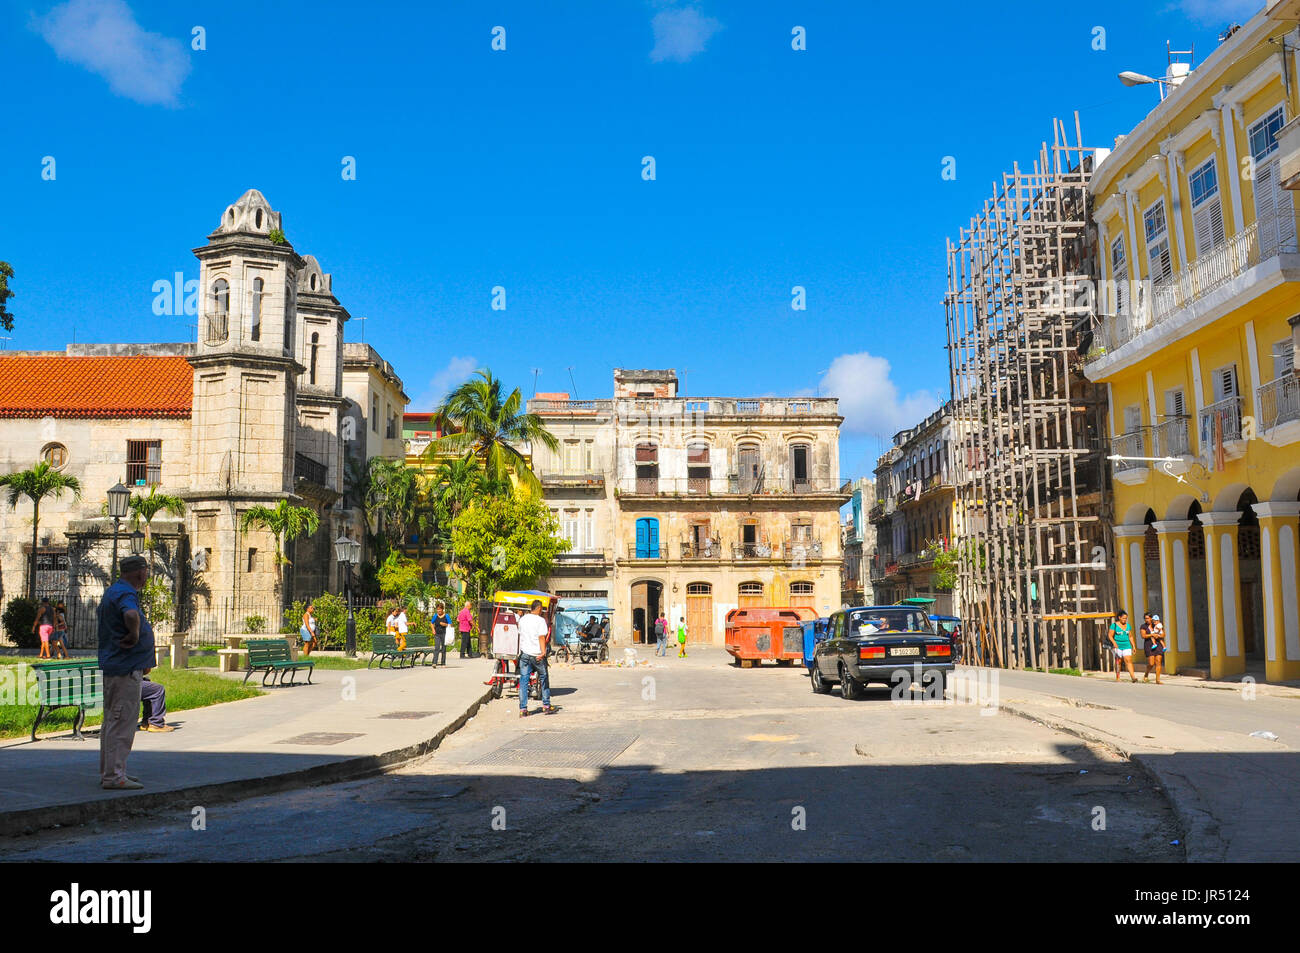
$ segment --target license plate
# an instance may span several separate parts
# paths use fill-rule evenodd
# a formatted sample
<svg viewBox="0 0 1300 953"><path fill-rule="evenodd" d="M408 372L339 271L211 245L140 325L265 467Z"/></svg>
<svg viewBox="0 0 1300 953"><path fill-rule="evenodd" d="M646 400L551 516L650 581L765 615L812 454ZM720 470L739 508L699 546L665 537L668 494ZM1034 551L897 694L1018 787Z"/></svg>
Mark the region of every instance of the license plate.
<svg viewBox="0 0 1300 953"><path fill-rule="evenodd" d="M920 648L913 646L911 647L896 647L890 649L890 656L916 656L920 655Z"/></svg>

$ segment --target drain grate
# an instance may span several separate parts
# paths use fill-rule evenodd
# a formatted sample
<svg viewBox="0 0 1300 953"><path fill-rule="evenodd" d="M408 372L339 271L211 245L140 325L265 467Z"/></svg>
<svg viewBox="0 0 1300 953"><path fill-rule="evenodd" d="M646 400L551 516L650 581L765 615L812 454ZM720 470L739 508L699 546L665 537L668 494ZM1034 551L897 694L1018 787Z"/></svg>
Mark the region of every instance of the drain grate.
<svg viewBox="0 0 1300 953"><path fill-rule="evenodd" d="M387 719L399 719L412 720L424 718L439 713L435 711L396 711L382 714L376 717Z"/></svg>
<svg viewBox="0 0 1300 953"><path fill-rule="evenodd" d="M314 745L324 746L337 744L358 737L362 737L365 733L342 733L314 732L299 735L277 742L283 744Z"/></svg>
<svg viewBox="0 0 1300 953"><path fill-rule="evenodd" d="M638 735L628 732L561 731L538 730L524 733L502 746L470 762L473 766L573 767L591 768L607 766L637 740Z"/></svg>

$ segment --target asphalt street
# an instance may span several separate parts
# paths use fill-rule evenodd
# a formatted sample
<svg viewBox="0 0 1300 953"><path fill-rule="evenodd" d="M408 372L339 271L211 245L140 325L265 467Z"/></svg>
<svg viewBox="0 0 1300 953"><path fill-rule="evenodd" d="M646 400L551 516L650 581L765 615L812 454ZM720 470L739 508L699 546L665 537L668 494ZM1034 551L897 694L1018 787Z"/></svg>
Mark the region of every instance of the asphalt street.
<svg viewBox="0 0 1300 953"><path fill-rule="evenodd" d="M561 860L1182 861L1178 826L1164 797L1138 768L1103 749L1005 712L985 714L974 704L897 703L883 687L856 701L814 694L802 669L739 669L719 650L700 650L687 660L657 659L653 667L558 666L552 674L558 714L520 719L515 697L494 701L431 756L373 778L12 838L0 853L4 861L355 861Z"/></svg>

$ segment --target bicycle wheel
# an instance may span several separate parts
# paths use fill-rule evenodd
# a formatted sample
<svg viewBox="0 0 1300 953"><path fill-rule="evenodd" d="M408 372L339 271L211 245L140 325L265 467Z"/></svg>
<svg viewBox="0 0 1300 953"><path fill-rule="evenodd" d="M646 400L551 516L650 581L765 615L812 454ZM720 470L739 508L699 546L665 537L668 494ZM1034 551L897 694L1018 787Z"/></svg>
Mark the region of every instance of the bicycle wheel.
<svg viewBox="0 0 1300 953"><path fill-rule="evenodd" d="M494 676L492 690L492 694L495 699L499 699L503 696L504 690L504 680L505 662L501 659L494 670Z"/></svg>

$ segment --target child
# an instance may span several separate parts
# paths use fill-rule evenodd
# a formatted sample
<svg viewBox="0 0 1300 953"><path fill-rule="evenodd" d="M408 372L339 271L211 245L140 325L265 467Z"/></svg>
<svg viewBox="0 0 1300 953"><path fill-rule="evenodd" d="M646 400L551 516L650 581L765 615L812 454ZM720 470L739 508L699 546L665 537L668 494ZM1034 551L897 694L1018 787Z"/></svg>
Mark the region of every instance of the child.
<svg viewBox="0 0 1300 953"><path fill-rule="evenodd" d="M1158 614L1150 614L1150 621L1146 627L1146 635L1144 647L1147 659L1147 667L1143 681L1147 681L1154 666L1156 678L1154 682L1158 685L1163 684L1161 680L1163 661L1163 657L1166 651L1166 639L1163 625Z"/></svg>
<svg viewBox="0 0 1300 953"><path fill-rule="evenodd" d="M679 619L679 624L677 628L677 638L679 645L679 658L687 658L686 650L687 626L683 617Z"/></svg>
<svg viewBox="0 0 1300 953"><path fill-rule="evenodd" d="M44 597L41 601L33 626L33 631L39 634L41 645L38 658L51 659L50 640L53 633L55 620L53 608L50 604L48 597Z"/></svg>
<svg viewBox="0 0 1300 953"><path fill-rule="evenodd" d="M56 653L57 658L68 659L69 655L66 648L67 634L66 609L65 604L61 601L55 606L55 629L50 641Z"/></svg>

